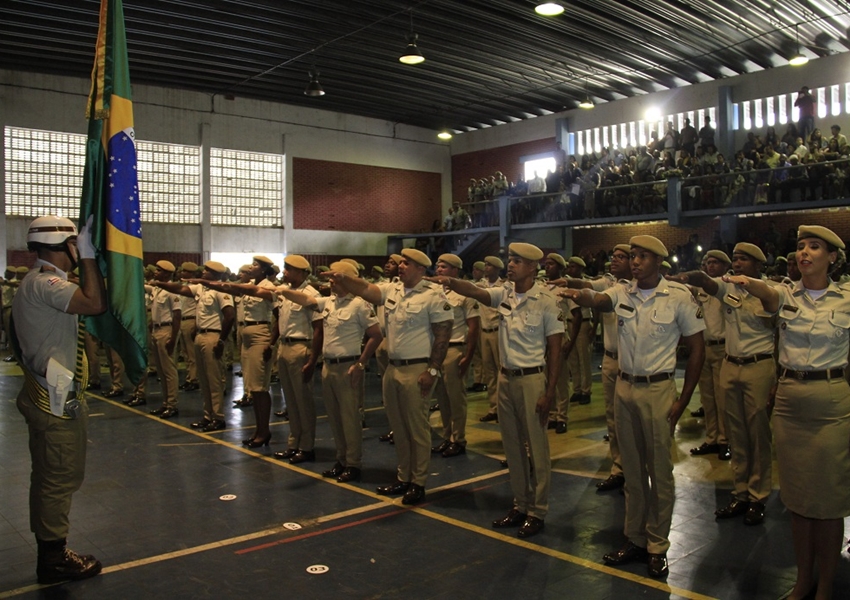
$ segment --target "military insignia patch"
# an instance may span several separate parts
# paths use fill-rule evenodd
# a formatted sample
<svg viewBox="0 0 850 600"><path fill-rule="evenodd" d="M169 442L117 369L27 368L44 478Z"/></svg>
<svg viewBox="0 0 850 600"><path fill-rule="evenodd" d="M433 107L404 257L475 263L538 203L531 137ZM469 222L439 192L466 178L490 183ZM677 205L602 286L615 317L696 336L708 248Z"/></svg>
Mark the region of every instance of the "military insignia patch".
<svg viewBox="0 0 850 600"><path fill-rule="evenodd" d="M563 312L559 312L558 320L563 322L564 321L566 320L564 315Z"/></svg>
<svg viewBox="0 0 850 600"><path fill-rule="evenodd" d="M446 303L443 308L443 310L448 311L452 309L451 305L448 303Z"/></svg>
<svg viewBox="0 0 850 600"><path fill-rule="evenodd" d="M696 314L696 318L701 319L703 318L703 311L702 307L699 307L697 310Z"/></svg>

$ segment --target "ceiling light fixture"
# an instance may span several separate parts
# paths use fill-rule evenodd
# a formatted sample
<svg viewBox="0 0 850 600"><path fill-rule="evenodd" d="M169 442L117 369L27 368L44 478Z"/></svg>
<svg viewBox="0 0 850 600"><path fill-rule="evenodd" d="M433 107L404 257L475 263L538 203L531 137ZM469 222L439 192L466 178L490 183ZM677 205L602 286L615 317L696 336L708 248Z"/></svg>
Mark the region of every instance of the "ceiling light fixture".
<svg viewBox="0 0 850 600"><path fill-rule="evenodd" d="M809 59L800 52L799 34L798 29L798 24L795 24L795 36L797 48L797 53L790 58L789 64L793 66L801 66L807 63Z"/></svg>
<svg viewBox="0 0 850 600"><path fill-rule="evenodd" d="M586 77L585 82L585 99L579 102L578 106L583 109L590 109L594 108L594 104L589 97L588 90L588 81Z"/></svg>
<svg viewBox="0 0 850 600"><path fill-rule="evenodd" d="M411 65L420 64L426 60L416 45L418 35L413 32L413 23L412 8L410 11L410 32L407 38L407 45L403 54L399 57L399 61L405 64Z"/></svg>
<svg viewBox="0 0 850 600"><path fill-rule="evenodd" d="M436 136L441 140L447 141L449 140L453 137L451 133L447 131L442 131Z"/></svg>
<svg viewBox="0 0 850 600"><path fill-rule="evenodd" d="M318 80L320 72L314 70L308 72L310 77L310 81L304 91L304 94L311 97L319 97L324 95L325 93L323 89Z"/></svg>
<svg viewBox="0 0 850 600"><path fill-rule="evenodd" d="M556 16L562 14L565 10L563 6L558 3L553 2L539 3L535 8L536 13L542 16Z"/></svg>

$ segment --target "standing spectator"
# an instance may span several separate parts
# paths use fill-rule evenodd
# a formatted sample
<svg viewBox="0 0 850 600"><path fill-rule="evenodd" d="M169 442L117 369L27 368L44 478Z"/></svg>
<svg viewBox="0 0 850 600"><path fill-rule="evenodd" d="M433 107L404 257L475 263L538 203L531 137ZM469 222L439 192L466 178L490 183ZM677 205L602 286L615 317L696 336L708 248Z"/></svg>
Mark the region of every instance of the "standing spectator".
<svg viewBox="0 0 850 600"><path fill-rule="evenodd" d="M715 130L711 125L711 118L707 114L704 118L704 126L699 130L698 134L700 145L701 147L705 148L709 146L715 146Z"/></svg>
<svg viewBox="0 0 850 600"><path fill-rule="evenodd" d="M797 125L798 134L805 142L814 129L815 120L815 102L808 87L802 86L793 105L799 109L799 117Z"/></svg>
<svg viewBox="0 0 850 600"><path fill-rule="evenodd" d="M684 126L680 133L679 141L681 150L688 153L688 155L693 156L695 152L695 147L698 140L698 135L696 129L691 124L690 119L686 117L684 120Z"/></svg>

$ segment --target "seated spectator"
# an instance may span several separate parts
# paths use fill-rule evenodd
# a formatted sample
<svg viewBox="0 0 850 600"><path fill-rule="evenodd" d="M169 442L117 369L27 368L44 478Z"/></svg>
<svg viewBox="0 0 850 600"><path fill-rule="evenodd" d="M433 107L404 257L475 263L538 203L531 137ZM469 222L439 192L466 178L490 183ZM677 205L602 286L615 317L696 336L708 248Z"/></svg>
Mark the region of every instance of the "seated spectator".
<svg viewBox="0 0 850 600"><path fill-rule="evenodd" d="M829 141L835 140L838 150L848 145L847 144L847 139L845 135L840 133L842 129L837 125L832 125L830 129L831 131L831 137Z"/></svg>
<svg viewBox="0 0 850 600"><path fill-rule="evenodd" d="M809 149L803 142L802 136L795 139L795 147L792 154L796 154L801 161L805 161L810 153Z"/></svg>
<svg viewBox="0 0 850 600"><path fill-rule="evenodd" d="M781 140L779 139L773 126L768 126L764 137L763 142L766 145L770 145L775 148L780 148Z"/></svg>
<svg viewBox="0 0 850 600"><path fill-rule="evenodd" d="M800 145L797 141L800 136L799 135L796 125L793 123L789 123L786 132L783 136L781 140L782 143L786 144L786 146L792 146L795 148Z"/></svg>
<svg viewBox="0 0 850 600"><path fill-rule="evenodd" d="M748 157L751 156L754 151L758 151L761 152L764 146L761 139L753 132L747 132L747 139L741 149L744 155Z"/></svg>
<svg viewBox="0 0 850 600"><path fill-rule="evenodd" d="M824 148L825 144L821 131L815 127L810 135L808 141L809 150L813 152L817 149Z"/></svg>

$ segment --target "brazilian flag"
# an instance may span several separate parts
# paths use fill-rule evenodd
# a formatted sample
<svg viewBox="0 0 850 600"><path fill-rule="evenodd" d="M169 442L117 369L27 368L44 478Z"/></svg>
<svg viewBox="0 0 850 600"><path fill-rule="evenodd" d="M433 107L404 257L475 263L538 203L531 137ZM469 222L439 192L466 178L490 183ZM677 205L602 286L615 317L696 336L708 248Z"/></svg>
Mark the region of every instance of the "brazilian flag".
<svg viewBox="0 0 850 600"><path fill-rule="evenodd" d="M79 221L82 226L93 216L92 240L97 250L98 263L106 282L109 309L101 315L85 318L87 330L117 352L124 363L127 376L134 385L140 381L147 368L147 328L144 298L143 253L134 127L122 0L101 0L99 26L91 88L86 114L89 120L84 178Z"/></svg>

